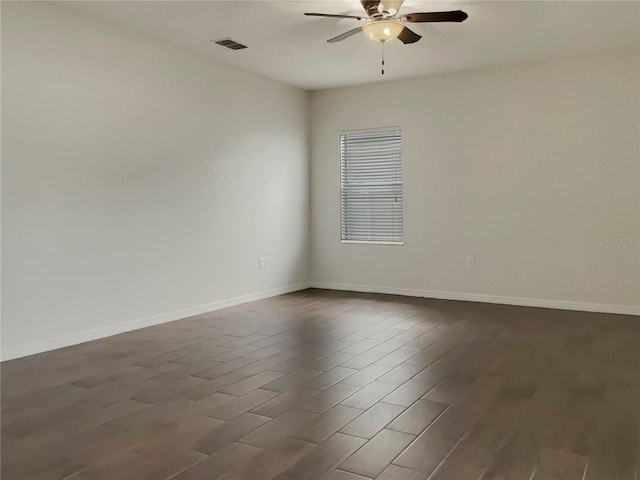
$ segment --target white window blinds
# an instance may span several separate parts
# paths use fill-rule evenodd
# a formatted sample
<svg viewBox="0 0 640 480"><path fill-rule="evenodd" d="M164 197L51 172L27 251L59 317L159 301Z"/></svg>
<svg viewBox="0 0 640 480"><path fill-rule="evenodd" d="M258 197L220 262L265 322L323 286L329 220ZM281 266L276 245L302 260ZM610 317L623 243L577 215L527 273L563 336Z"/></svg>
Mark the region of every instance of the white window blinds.
<svg viewBox="0 0 640 480"><path fill-rule="evenodd" d="M399 127L382 130L370 131L346 131L341 134L341 237L343 241L382 242L399 243L403 242L403 203L401 149L401 131Z"/></svg>

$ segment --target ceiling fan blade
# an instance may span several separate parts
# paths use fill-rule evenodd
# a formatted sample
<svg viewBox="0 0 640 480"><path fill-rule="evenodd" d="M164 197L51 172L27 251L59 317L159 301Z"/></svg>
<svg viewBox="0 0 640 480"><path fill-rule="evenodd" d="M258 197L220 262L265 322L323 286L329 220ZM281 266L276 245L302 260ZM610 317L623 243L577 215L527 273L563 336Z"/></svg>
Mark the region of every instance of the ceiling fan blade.
<svg viewBox="0 0 640 480"><path fill-rule="evenodd" d="M341 41L362 31L361 27L358 27L353 29L342 34L327 40L328 43L333 43Z"/></svg>
<svg viewBox="0 0 640 480"><path fill-rule="evenodd" d="M405 26L404 28L398 36L397 38L405 44L409 44L414 43L420 40L422 37Z"/></svg>
<svg viewBox="0 0 640 480"><path fill-rule="evenodd" d="M304 13L304 15L309 16L327 17L334 18L349 18L353 19L362 20L365 18L361 16L342 15L338 14L311 13Z"/></svg>
<svg viewBox="0 0 640 480"><path fill-rule="evenodd" d="M468 15L463 11L459 10L454 11L438 12L410 13L402 17L401 20L413 23L432 22L461 22L467 19Z"/></svg>

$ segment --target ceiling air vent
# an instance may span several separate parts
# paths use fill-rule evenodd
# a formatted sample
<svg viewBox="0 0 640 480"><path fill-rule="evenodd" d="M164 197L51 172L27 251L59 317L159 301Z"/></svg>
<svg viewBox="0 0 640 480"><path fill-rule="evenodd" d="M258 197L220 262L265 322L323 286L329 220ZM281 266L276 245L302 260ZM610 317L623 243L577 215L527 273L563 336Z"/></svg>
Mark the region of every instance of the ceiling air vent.
<svg viewBox="0 0 640 480"><path fill-rule="evenodd" d="M239 43L232 39L227 37L216 41L214 41L214 43L233 50L237 50L249 48L247 46Z"/></svg>

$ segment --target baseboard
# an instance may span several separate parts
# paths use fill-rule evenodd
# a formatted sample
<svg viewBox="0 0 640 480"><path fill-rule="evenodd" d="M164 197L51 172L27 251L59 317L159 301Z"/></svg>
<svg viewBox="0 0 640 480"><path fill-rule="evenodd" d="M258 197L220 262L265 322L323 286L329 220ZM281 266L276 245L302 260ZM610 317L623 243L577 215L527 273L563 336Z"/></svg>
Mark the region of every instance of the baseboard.
<svg viewBox="0 0 640 480"><path fill-rule="evenodd" d="M116 324L3 349L0 353L0 359L4 361L57 349L151 326L169 322L245 303L306 289L310 287L322 289L388 294L438 299L466 301L569 310L632 315L640 316L640 306L581 302L561 300L491 295L468 293L425 290L350 284L319 282L297 284L226 299L121 323Z"/></svg>
<svg viewBox="0 0 640 480"><path fill-rule="evenodd" d="M0 354L1 361L14 359L86 342L143 328L173 321L245 303L263 299L310 288L308 282L297 284L226 299L134 320L52 338L8 348L3 348Z"/></svg>
<svg viewBox="0 0 640 480"><path fill-rule="evenodd" d="M454 300L522 306L569 310L630 315L640 315L640 306L582 302L562 300L491 295L468 293L398 288L363 285L320 282L310 282L312 288L388 294L449 300Z"/></svg>

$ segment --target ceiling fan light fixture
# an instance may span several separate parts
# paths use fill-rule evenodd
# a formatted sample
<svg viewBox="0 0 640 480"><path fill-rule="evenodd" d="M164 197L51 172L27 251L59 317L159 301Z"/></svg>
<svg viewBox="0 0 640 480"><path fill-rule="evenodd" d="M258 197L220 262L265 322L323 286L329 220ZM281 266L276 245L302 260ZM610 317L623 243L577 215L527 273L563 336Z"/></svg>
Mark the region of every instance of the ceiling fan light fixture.
<svg viewBox="0 0 640 480"><path fill-rule="evenodd" d="M363 25L362 29L369 38L376 41L384 42L397 37L405 27L400 22L393 20L376 20Z"/></svg>

